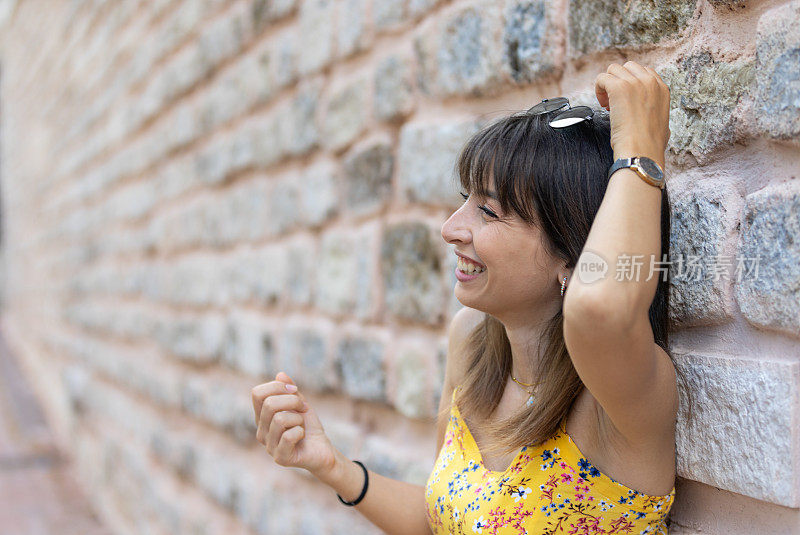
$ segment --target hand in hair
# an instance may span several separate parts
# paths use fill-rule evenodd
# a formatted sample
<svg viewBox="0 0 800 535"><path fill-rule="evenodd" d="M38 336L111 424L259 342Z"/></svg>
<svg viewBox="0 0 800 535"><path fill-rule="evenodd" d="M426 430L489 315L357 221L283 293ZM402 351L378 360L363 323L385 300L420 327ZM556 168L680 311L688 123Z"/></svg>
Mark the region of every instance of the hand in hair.
<svg viewBox="0 0 800 535"><path fill-rule="evenodd" d="M664 155L670 135L669 122L670 93L668 87L657 73L650 67L641 65L633 61L627 61L623 66L613 62L605 72L598 75L595 80L595 91L599 104L610 112L611 130L611 145L616 157L648 156L663 166Z"/></svg>

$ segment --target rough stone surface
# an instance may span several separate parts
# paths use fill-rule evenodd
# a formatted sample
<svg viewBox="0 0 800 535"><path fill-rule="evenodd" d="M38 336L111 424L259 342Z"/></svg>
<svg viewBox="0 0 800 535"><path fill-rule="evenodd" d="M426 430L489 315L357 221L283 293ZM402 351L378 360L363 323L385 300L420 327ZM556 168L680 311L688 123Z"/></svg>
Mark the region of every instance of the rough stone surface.
<svg viewBox="0 0 800 535"><path fill-rule="evenodd" d="M326 146L333 150L339 150L347 146L362 133L369 119L368 94L368 79L362 75L343 86L333 91L329 98L323 125L323 139Z"/></svg>
<svg viewBox="0 0 800 535"><path fill-rule="evenodd" d="M429 416L430 412L427 395L428 379L430 375L427 364L428 356L420 347L412 347L406 346L399 349L395 356L394 363L396 374L396 398L394 404L399 412L410 418L421 418Z"/></svg>
<svg viewBox="0 0 800 535"><path fill-rule="evenodd" d="M415 104L413 96L413 83L412 64L411 60L403 55L390 55L385 58L377 65L375 73L374 104L374 113L377 118L384 120L393 120L407 115L413 111Z"/></svg>
<svg viewBox="0 0 800 535"><path fill-rule="evenodd" d="M358 147L346 156L343 164L345 189L344 197L346 209L349 216L363 216L372 214L380 210L390 199L394 169L394 157L391 145L383 140L376 140L366 145Z"/></svg>
<svg viewBox="0 0 800 535"><path fill-rule="evenodd" d="M440 283L441 255L440 247L429 227L421 222L396 223L387 227L381 241L381 265L387 310L397 317L410 321L424 322L439 325L443 319L444 297Z"/></svg>
<svg viewBox="0 0 800 535"><path fill-rule="evenodd" d="M573 57L617 47L632 47L657 43L663 40L673 38L686 31L690 24L697 3L693 0L682 0L674 2L654 3L640 0L628 1L619 0L601 3L584 0L570 0L568 14L569 55Z"/></svg>
<svg viewBox="0 0 800 535"><path fill-rule="evenodd" d="M795 146L800 145L800 32L797 21L800 16L800 2L794 1L767 11L760 17L757 28L756 65L755 117L759 129L773 139L790 142Z"/></svg>
<svg viewBox="0 0 800 535"><path fill-rule="evenodd" d="M800 367L797 362L783 361L747 360L737 357L720 357L687 354L676 356L676 363L687 377L685 386L691 389L694 403L691 418L687 419L686 401L682 399L676 435L678 475L759 499L796 508L800 502L796 485L797 469L793 461L797 454L798 444L793 432L797 425L797 385L800 378Z"/></svg>
<svg viewBox="0 0 800 535"><path fill-rule="evenodd" d="M366 12L367 0L342 0L337 7L336 46L337 56L344 58L366 49L370 41L371 36L367 29L366 18Z"/></svg>
<svg viewBox="0 0 800 535"><path fill-rule="evenodd" d="M755 81L754 65L752 59L742 59L735 61L722 61L715 59L710 51L701 51L679 59L675 64L655 69L670 89L670 137L667 149L678 154L691 154L700 164L710 160L715 151L727 149L734 143L743 141L750 136L749 129L744 122L745 112L742 102L752 92Z"/></svg>
<svg viewBox="0 0 800 535"><path fill-rule="evenodd" d="M494 3L487 0L479 0L459 7L444 19L437 19L436 23L425 25L414 38L414 51L419 65L418 84L421 90L430 95L443 96L463 94L477 96L495 93L508 74L503 69L501 39L500 14L492 7Z"/></svg>
<svg viewBox="0 0 800 535"><path fill-rule="evenodd" d="M302 42L313 36L313 46L299 46L298 69L302 76L316 71L326 65L333 58L333 25L329 22L334 20L335 1L331 0L307 0L300 3L299 16L298 39Z"/></svg>
<svg viewBox="0 0 800 535"><path fill-rule="evenodd" d="M731 304L726 302L726 289L731 283L731 274L715 272L716 257L727 254L724 242L729 231L726 227L728 203L716 194L707 194L694 190L684 197L672 200L670 239L671 272L670 287L670 313L672 322L684 326L725 323L732 317Z"/></svg>
<svg viewBox="0 0 800 535"><path fill-rule="evenodd" d="M416 203L427 203L451 206L456 204L455 198L461 199L458 195L458 180L456 172L456 161L459 153L470 136L478 131L480 123L470 120L453 123L408 123L401 129L398 153L398 180L400 190L408 201Z"/></svg>
<svg viewBox="0 0 800 535"><path fill-rule="evenodd" d="M510 0L505 7L505 24L503 36L504 54L511 76L515 82L528 82L553 74L560 68L557 58L557 51L551 15L544 0Z"/></svg>
<svg viewBox="0 0 800 535"><path fill-rule="evenodd" d="M340 377L343 390L347 395L356 398L384 402L388 402L386 391L386 370L384 362L385 345L379 340L355 336L347 336L338 343L335 363L338 376Z"/></svg>
<svg viewBox="0 0 800 535"><path fill-rule="evenodd" d="M761 328L781 331L789 335L800 338L800 215L800 189L793 183L784 185L770 186L747 196L745 210L742 220L738 250L740 255L748 259L756 259L745 263L749 271L742 271L742 277L736 286L736 298L742 313L749 322Z"/></svg>

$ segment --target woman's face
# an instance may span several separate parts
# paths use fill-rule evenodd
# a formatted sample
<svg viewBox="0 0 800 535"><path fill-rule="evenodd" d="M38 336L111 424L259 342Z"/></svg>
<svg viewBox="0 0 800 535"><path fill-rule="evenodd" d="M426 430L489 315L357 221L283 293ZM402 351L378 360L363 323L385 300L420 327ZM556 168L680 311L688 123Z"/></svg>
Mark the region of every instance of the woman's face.
<svg viewBox="0 0 800 535"><path fill-rule="evenodd" d="M544 247L540 230L535 226L523 221L516 213L503 213L497 200L491 197L481 198L471 194L459 209L454 212L443 225L441 232L445 241L454 245L455 252L477 261L485 269L471 280L458 280L454 291L456 297L463 305L486 312L504 322L529 317L533 309L543 311L542 307L560 297L557 264ZM490 180L489 195L495 194L493 180ZM456 277L463 277L458 266ZM498 217L487 213L482 207Z"/></svg>

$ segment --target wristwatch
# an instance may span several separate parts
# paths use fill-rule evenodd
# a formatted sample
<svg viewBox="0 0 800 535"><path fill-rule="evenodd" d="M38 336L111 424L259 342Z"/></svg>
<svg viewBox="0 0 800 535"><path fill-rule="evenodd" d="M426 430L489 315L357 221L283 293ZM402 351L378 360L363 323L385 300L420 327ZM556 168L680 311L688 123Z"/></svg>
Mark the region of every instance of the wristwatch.
<svg viewBox="0 0 800 535"><path fill-rule="evenodd" d="M613 172L625 167L629 167L636 171L643 180L649 184L657 187L661 189L665 188L665 180L663 170L655 161L648 157L640 156L642 157L620 158L615 161L609 170L608 175L609 180Z"/></svg>

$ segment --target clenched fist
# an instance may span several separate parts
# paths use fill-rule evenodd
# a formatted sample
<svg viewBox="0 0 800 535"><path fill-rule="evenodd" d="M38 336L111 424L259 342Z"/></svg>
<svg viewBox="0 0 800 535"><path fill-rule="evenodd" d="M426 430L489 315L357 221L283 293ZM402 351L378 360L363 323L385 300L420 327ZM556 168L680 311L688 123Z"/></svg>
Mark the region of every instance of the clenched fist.
<svg viewBox="0 0 800 535"><path fill-rule="evenodd" d="M318 417L312 407L308 405L291 378L283 372L279 372L275 380L258 385L251 390L257 428L256 439L262 443L278 465L305 468L314 475L328 473L334 465L336 450L326 435Z"/></svg>

